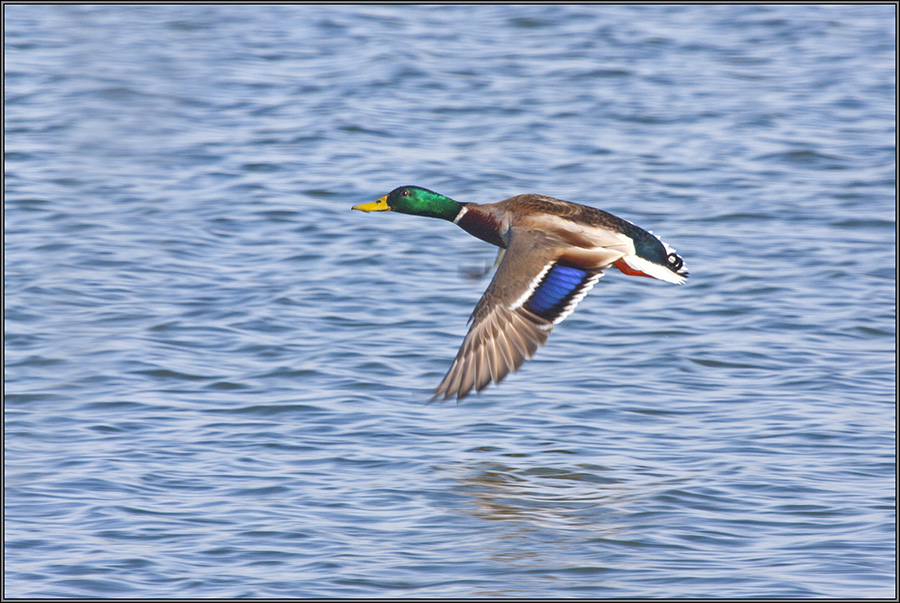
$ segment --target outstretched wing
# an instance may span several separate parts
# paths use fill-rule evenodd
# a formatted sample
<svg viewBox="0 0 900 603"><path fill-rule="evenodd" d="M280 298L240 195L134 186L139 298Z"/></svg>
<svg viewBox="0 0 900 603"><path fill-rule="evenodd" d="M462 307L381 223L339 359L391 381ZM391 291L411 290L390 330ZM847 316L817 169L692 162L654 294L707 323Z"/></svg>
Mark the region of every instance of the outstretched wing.
<svg viewBox="0 0 900 603"><path fill-rule="evenodd" d="M511 232L509 245L493 279L470 317L472 325L453 363L436 391L433 400L439 397L463 399L473 388L479 392L491 382L500 382L510 371L515 372L546 342L554 325L564 319L602 275L602 271L581 268L560 258L565 243L541 231L514 228Z"/></svg>

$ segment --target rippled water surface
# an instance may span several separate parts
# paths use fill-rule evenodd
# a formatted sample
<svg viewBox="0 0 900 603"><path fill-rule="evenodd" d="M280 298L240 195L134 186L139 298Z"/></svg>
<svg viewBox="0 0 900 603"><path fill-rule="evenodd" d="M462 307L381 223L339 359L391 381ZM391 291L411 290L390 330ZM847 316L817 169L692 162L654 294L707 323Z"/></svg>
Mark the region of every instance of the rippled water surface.
<svg viewBox="0 0 900 603"><path fill-rule="evenodd" d="M895 6L727 6L59 6L5 5L5 595L11 597L466 597L470 596L891 597L895 594ZM425 404L461 344L471 310L486 285L460 275L492 261L495 249L441 220L349 211L401 184L419 184L464 201L490 202L528 191L598 206L652 230L683 254L692 276L684 287L609 272L521 372L459 404Z"/></svg>

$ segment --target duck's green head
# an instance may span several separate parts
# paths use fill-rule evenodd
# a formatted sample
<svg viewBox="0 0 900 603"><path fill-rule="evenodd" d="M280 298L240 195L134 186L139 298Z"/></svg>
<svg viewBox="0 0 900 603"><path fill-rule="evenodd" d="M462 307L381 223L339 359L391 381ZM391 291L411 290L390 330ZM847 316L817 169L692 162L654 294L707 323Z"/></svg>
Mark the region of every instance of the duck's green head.
<svg viewBox="0 0 900 603"><path fill-rule="evenodd" d="M463 204L425 188L414 186L401 186L375 201L354 206L351 208L367 212L390 211L428 217L439 218L452 221L459 213Z"/></svg>

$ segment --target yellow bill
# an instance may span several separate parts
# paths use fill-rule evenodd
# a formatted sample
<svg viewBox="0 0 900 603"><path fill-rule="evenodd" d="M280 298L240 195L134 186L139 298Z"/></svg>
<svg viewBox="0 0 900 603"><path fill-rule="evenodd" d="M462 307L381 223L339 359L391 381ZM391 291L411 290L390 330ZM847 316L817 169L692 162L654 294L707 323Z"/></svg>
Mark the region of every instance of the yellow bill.
<svg viewBox="0 0 900 603"><path fill-rule="evenodd" d="M356 205L351 208L354 210L360 210L366 212L391 211L390 207L387 203L387 195L372 202Z"/></svg>

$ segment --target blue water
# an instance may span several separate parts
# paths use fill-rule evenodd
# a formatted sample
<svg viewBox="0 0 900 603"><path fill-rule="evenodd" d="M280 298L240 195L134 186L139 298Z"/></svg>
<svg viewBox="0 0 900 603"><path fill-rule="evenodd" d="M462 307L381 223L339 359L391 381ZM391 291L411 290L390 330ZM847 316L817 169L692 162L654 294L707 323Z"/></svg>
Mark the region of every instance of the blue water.
<svg viewBox="0 0 900 603"><path fill-rule="evenodd" d="M402 6L63 6L5 5L5 595L9 597L895 597L896 9L893 5L753 6ZM594 205L653 231L682 254L692 275L684 287L609 272L522 371L460 404L425 404L461 345L469 314L486 285L460 273L492 262L495 249L443 221L349 210L402 184L419 184L463 201L493 202L528 191Z"/></svg>

